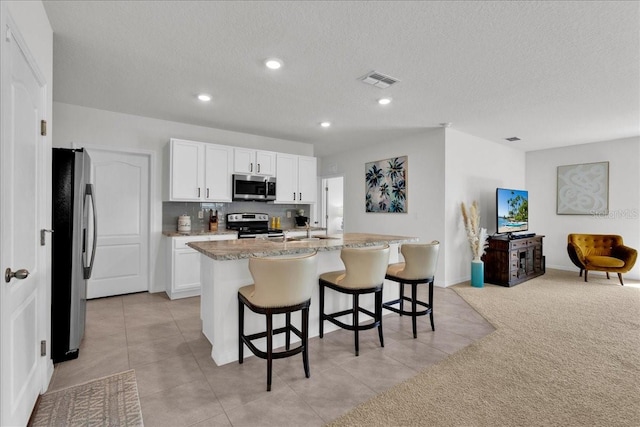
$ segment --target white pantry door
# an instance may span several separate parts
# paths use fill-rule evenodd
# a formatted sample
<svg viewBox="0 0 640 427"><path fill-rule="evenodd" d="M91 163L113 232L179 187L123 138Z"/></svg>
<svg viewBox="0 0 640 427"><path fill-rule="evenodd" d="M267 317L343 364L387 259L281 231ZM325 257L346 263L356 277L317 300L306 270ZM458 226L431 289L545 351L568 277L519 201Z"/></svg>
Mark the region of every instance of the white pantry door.
<svg viewBox="0 0 640 427"><path fill-rule="evenodd" d="M145 291L149 289L149 156L142 154L90 148L86 149L91 159L91 181L94 185L97 217L97 243L95 261L92 276L88 282L87 299ZM93 231L89 230L89 236L93 235Z"/></svg>
<svg viewBox="0 0 640 427"><path fill-rule="evenodd" d="M0 291L0 426L26 425L40 391L44 388L41 368L46 361L40 354L40 341L48 336L42 330L42 317L50 316L50 308L45 301L47 273L46 247L40 245L40 228L45 224L42 209L46 209L46 195L52 193L44 188L51 180L43 175L46 144L46 137L40 135L41 120L45 119L46 89L44 81L16 28L11 24L1 29L2 80L1 84L2 100L0 171L0 266L3 274Z"/></svg>

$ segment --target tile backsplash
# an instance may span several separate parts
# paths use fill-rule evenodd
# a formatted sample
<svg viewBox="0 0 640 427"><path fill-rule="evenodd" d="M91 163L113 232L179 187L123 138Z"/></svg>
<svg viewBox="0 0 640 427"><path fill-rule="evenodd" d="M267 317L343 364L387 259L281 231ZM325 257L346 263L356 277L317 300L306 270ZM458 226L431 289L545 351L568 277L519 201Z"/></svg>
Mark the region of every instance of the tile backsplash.
<svg viewBox="0 0 640 427"><path fill-rule="evenodd" d="M281 217L281 227L285 229L296 227L295 218L298 210L303 209L305 216L313 216L309 205L279 204L272 204L261 202L205 203L189 202L163 202L163 231L177 231L178 216L188 214L191 218L191 228L194 233L208 229L209 211L210 209L218 211L219 223L219 228L226 228L225 219L227 213L267 213L269 217L276 216ZM203 212L202 219L198 217L199 212ZM287 212L291 212L291 217L287 219Z"/></svg>

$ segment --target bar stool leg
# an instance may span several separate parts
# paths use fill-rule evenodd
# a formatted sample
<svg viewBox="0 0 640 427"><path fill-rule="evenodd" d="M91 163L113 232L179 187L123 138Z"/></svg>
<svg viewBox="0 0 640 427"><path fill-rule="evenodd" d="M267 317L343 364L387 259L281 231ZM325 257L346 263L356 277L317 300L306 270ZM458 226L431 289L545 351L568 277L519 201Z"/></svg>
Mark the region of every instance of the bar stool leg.
<svg viewBox="0 0 640 427"><path fill-rule="evenodd" d="M417 284L414 283L410 286L412 286L412 318L413 336L415 340L417 337L417 318L416 314L417 310Z"/></svg>
<svg viewBox="0 0 640 427"><path fill-rule="evenodd" d="M303 308L302 311L302 337L303 353L302 351L303 359L303 364L306 378L310 377L309 361L308 352L308 334L309 312L309 308Z"/></svg>
<svg viewBox="0 0 640 427"><path fill-rule="evenodd" d="M434 284L432 280L429 284L429 306L431 310L430 315L430 319L432 330L433 331L435 331L434 323L433 304L433 288Z"/></svg>
<svg viewBox="0 0 640 427"><path fill-rule="evenodd" d="M272 371L273 341L273 328L272 315L270 312L266 314L267 332L266 330L267 348L267 391L271 391L272 375Z"/></svg>
<svg viewBox="0 0 640 427"><path fill-rule="evenodd" d="M404 309L404 283L402 282L400 282L400 311L399 315L401 316L403 315L402 312Z"/></svg>
<svg viewBox="0 0 640 427"><path fill-rule="evenodd" d="M321 281L319 284L319 306L320 310L319 325L319 336L322 340L323 336L323 332L324 314L324 298L325 288Z"/></svg>
<svg viewBox="0 0 640 427"><path fill-rule="evenodd" d="M359 332L358 328L359 324L359 309L358 311L359 303L359 295L354 293L353 298L353 321L355 341L355 355L358 356L359 354Z"/></svg>
<svg viewBox="0 0 640 427"><path fill-rule="evenodd" d="M238 301L239 305L238 309L239 319L239 360L238 358L239 364L243 364L243 352L244 344L242 338L244 334L244 304L240 300Z"/></svg>
<svg viewBox="0 0 640 427"><path fill-rule="evenodd" d="M285 314L286 322L285 343L285 349L288 350L290 349L290 344L291 318L291 314L292 313L288 312Z"/></svg>
<svg viewBox="0 0 640 427"><path fill-rule="evenodd" d="M375 292L375 310L376 318L375 320L379 322L378 329L379 339L382 347L384 347L383 331L382 326L382 290L379 291Z"/></svg>

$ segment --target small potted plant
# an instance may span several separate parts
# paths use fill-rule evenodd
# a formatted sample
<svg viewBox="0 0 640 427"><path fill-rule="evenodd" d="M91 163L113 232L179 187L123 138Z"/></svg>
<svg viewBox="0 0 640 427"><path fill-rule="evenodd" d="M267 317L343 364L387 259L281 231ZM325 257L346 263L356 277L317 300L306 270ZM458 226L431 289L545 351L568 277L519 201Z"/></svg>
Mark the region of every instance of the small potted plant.
<svg viewBox="0 0 640 427"><path fill-rule="evenodd" d="M476 287L484 287L484 264L481 258L485 251L487 235L487 229L480 227L480 210L476 201L473 201L468 210L464 202L461 205L461 212L468 241L472 252L473 258L471 266L471 286Z"/></svg>

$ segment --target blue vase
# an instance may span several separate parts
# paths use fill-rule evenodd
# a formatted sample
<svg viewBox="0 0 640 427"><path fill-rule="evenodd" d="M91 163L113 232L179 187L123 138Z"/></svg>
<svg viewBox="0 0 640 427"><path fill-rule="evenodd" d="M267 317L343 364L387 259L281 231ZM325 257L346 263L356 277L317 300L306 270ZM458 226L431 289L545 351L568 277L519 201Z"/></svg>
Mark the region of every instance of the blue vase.
<svg viewBox="0 0 640 427"><path fill-rule="evenodd" d="M471 263L471 286L474 287L480 288L484 287L484 262L481 260L473 260Z"/></svg>

